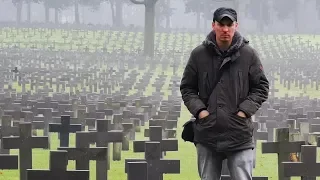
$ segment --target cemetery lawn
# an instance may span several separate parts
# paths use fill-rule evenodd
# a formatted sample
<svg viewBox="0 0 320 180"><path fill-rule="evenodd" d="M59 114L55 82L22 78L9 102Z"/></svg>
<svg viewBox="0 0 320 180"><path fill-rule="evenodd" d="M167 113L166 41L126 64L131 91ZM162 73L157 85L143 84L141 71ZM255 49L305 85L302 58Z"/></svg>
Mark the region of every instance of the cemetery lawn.
<svg viewBox="0 0 320 180"><path fill-rule="evenodd" d="M164 175L164 180L194 180L198 179L197 168L197 164L196 153L194 145L190 143L185 142L180 139L181 126L190 116L187 110L184 106L183 110L179 125L178 133L177 135L179 139L179 152L167 152L167 156L164 157L167 159L179 159L181 164L181 173L176 175ZM260 148L260 142L258 146L257 157L257 166L254 175L259 176L269 176L271 179L276 180L277 171L277 167L273 165L277 164L276 155L262 155ZM111 161L111 170L108 171L108 175L109 179L114 180L126 180L126 175L124 172L124 158L143 158L145 154L141 153L132 153L132 142L130 145L130 151L122 151L122 157L121 161ZM35 149L33 152L33 169L49 169L49 150ZM7 180L19 180L19 174L17 170L5 170L1 172L0 179ZM53 150L57 149L59 142L56 133L51 133L50 139L51 147L49 147ZM95 180L95 162L90 162L90 179ZM75 146L75 138L74 134L70 134L70 146L73 147ZM69 161L68 170L75 169L75 165L74 161ZM143 139L142 133L138 133L137 139ZM11 150L11 154L18 154L18 150ZM38 131L38 135L42 135L42 132ZM110 144L109 147L112 151L112 144ZM110 157L112 158L112 152Z"/></svg>
<svg viewBox="0 0 320 180"><path fill-rule="evenodd" d="M167 159L179 159L181 164L181 173L176 175L164 175L164 180L195 180L199 179L197 172L197 164L196 153L194 145L190 143L185 142L180 139L180 133L183 128L178 128L179 148L179 152L167 152L167 156L164 157ZM272 154L261 154L261 142L259 142L257 149L257 163L256 168L254 171L254 176L268 176L270 180L277 180L277 159L276 155ZM145 154L141 153L132 153L132 142L130 145L130 151L122 151L122 157L121 161L111 161L111 170L108 171L108 175L109 179L114 180L126 180L126 175L124 172L124 158L143 158ZM33 169L49 169L49 150L34 149L33 152ZM17 170L2 170L0 176L0 180L19 180L19 174ZM51 149L56 150L59 144L59 142L56 133L52 133L50 137ZM183 107L183 111L182 115L180 119L179 127L181 127L184 121L188 119L189 115L186 108ZM95 162L90 162L90 180L95 180ZM70 140L70 146L73 147L75 146L75 137L72 133ZM75 164L73 161L69 161L68 169L70 170L75 169ZM18 154L18 150L11 150L11 154ZM139 133L137 139L143 139L141 133ZM112 151L112 144L110 144L109 147ZM42 132L37 132L41 135L42 135Z"/></svg>
<svg viewBox="0 0 320 180"><path fill-rule="evenodd" d="M180 139L180 133L182 129L181 127L184 121L188 119L189 115L187 109L183 107L182 117L181 115L178 131L179 145L179 152L167 152L167 156L164 157L167 159L179 159L181 162L181 173L176 175L164 175L164 180L198 180L197 168L196 153L194 145L190 143L185 142ZM277 156L273 154L261 154L261 142L258 143L256 158L257 156L257 161L256 168L254 171L254 176L268 176L270 180L277 180ZM108 175L109 179L114 180L126 180L126 175L124 172L124 158L143 158L145 154L141 153L132 153L132 142L130 145L130 151L122 151L122 161L111 161L111 170L108 171ZM49 150L34 149L33 152L33 169L49 169ZM7 180L19 180L19 174L17 170L5 170L0 173L0 179ZM50 137L51 147L54 150L58 148L59 142L56 133L52 133ZM90 162L90 180L95 180L95 162ZM75 138L74 134L70 134L70 146L73 147L75 146ZM69 161L68 170L75 169L75 165L73 161ZM11 154L18 154L18 150L11 150ZM143 139L142 134L143 133L139 133L137 137L139 139ZM112 151L112 144L110 144L109 147ZM41 135L42 135L42 132L37 132Z"/></svg>
<svg viewBox="0 0 320 180"><path fill-rule="evenodd" d="M197 164L196 153L194 145L191 143L184 142L180 137L183 123L190 119L190 115L186 108L182 105L181 118L180 116L177 132L177 137L179 141L179 152L167 152L166 159L176 159L180 160L181 168L180 174L174 175L175 174L164 175L164 180L195 180L199 179L197 172ZM271 180L277 180L277 156L273 154L261 154L261 142L258 142L256 158L257 156L256 167L254 170L254 176L267 176ZM111 161L111 168L108 172L109 179L114 180L126 180L127 178L124 172L124 160L130 158L144 158L144 153L132 153L132 141L130 147L130 151L122 151L122 157L121 161ZM35 149L33 152L33 169L49 169L49 150ZM2 170L0 173L0 180L19 180L19 174L17 170ZM303 92L297 88L293 87L290 91L286 90L283 86L276 82L276 87L281 91L276 95L282 96L286 93L297 96ZM56 150L59 144L58 138L56 133L52 133L50 137L51 150ZM306 93L312 97L320 97L320 92L308 87ZM90 179L95 180L95 162L90 162ZM168 96L167 88L170 81L171 73L173 71L167 70L168 77L167 82L162 91ZM74 134L70 134L70 147L75 147L75 138ZM69 161L68 169L71 170L75 168L75 164L73 161ZM153 87L149 86L145 94L146 96L153 92ZM136 133L137 140L142 140L143 138L142 133ZM18 154L18 150L11 150L11 154ZM177 73L182 73L181 67ZM108 148L112 149L112 144L110 144ZM19 91L18 85L15 85L17 90ZM38 132L38 135L42 135L42 132ZM161 67L160 69L156 74L161 72ZM112 152L109 158L112 159ZM148 127L147 123L145 127Z"/></svg>
<svg viewBox="0 0 320 180"><path fill-rule="evenodd" d="M0 42L6 43L6 46L12 47L16 46L22 48L27 48L50 49L54 46L54 50L67 50L86 51L95 52L96 50L100 50L104 48L109 52L111 52L117 49L122 49L128 52L132 51L136 51L143 47L143 41L144 37L143 32L117 31L103 30L80 30L72 29L68 30L60 29L36 28L22 28L6 27L0 29L3 33L0 33ZM191 49L195 47L204 40L206 34L182 32L173 33L157 32L155 34L155 45L160 52L165 53L167 52L165 51L174 49L176 51L189 53ZM290 35L268 35L252 34L250 35L246 35L246 37L254 47L260 47L262 41L269 41L274 38L281 39L285 38L288 39ZM315 35L300 34L292 36L292 40L297 41L300 36L302 42L308 41L312 44L316 44L320 39L320 35ZM280 42L271 42L268 44L276 44ZM259 41L255 40L259 36ZM182 43L182 41L186 42L188 43Z"/></svg>

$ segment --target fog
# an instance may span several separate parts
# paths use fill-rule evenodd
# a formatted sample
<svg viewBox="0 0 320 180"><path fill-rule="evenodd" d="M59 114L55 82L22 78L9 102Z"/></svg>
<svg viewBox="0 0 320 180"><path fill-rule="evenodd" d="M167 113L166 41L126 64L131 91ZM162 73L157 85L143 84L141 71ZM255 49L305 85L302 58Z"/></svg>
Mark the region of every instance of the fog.
<svg viewBox="0 0 320 180"><path fill-rule="evenodd" d="M319 20L320 8L320 3L315 0L243 0L238 4L231 0L224 1L222 0L201 0L196 3L199 7L192 6L192 0L188 5L188 0L164 0L158 2L159 7L156 13L156 31L173 28L185 28L192 31L198 31L205 32L210 30L210 22L212 18L212 12L218 7L225 6L234 8L238 11L241 30L252 33L281 33L285 34L292 33L297 33L302 34L319 32L320 25ZM37 3L31 1L23 0L21 5L12 3L12 0L2 0L0 3L0 23L18 22L23 23L54 23L58 24L73 23L78 23L83 25L96 24L112 26L117 25L127 26L132 25L140 27L144 27L144 6L139 6L135 5L128 0L94 0L93 5L86 1L83 2L79 1L78 6L71 2L67 2L63 7L53 8L41 1ZM76 13L79 17L79 22L76 21ZM48 7L47 16L45 7ZM20 20L17 18L20 13ZM57 17L54 12L58 12ZM170 22L165 22L168 18ZM57 5L60 2L56 1ZM206 4L205 6L200 4Z"/></svg>

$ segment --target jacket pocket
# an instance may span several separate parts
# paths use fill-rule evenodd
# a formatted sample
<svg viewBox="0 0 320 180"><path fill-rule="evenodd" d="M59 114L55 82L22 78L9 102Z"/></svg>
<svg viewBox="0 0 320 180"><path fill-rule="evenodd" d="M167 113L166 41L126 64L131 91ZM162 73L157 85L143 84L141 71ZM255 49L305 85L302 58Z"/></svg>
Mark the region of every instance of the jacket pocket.
<svg viewBox="0 0 320 180"><path fill-rule="evenodd" d="M213 127L216 123L216 118L213 118L212 114L209 114L209 115L203 118L199 119L198 118L195 122L197 126L199 131L213 128Z"/></svg>
<svg viewBox="0 0 320 180"><path fill-rule="evenodd" d="M209 115L203 118L198 119L197 118L195 122L198 124L200 124L207 123L209 118L211 115L210 113Z"/></svg>
<svg viewBox="0 0 320 180"><path fill-rule="evenodd" d="M198 119L195 121L194 126L194 138L196 142L201 142L205 143L206 142L210 142L212 138L212 133L214 133L215 128L217 120L216 122L216 119L212 114L210 114L204 118Z"/></svg>
<svg viewBox="0 0 320 180"><path fill-rule="evenodd" d="M230 115L230 119L228 123L228 127L229 131L231 131L234 136L238 136L240 138L247 138L252 137L253 133L253 124L251 118L244 118L239 116L235 113L233 113Z"/></svg>

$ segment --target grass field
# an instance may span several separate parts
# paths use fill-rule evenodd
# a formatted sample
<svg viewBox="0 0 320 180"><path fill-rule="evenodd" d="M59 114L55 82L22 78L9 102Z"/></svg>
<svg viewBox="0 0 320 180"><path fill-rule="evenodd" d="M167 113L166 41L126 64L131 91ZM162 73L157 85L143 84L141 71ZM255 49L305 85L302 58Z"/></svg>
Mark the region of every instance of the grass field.
<svg viewBox="0 0 320 180"><path fill-rule="evenodd" d="M179 142L179 152L168 152L165 158L168 159L179 159L181 162L181 173L174 175L165 175L165 180L194 180L199 179L197 173L196 152L193 144L184 142L180 137L182 124L189 119L190 115L184 106L183 106L177 131ZM270 154L261 154L261 142L259 142L257 149L257 165L254 171L254 176L268 176L272 180L277 180L277 160L276 155ZM144 158L144 153L132 153L132 142L130 145L130 151L126 152L122 152L122 161L111 161L111 170L107 173L110 180L126 180L126 175L124 172L124 160L127 158ZM49 165L49 150L37 150L33 150L33 169L47 169ZM19 180L19 174L17 170L3 170L0 175L0 179L7 180ZM283 96L287 93L291 96L298 96L302 91L296 88L292 88L289 92L280 85L281 84L276 83L276 87L281 90L278 96ZM57 138L57 134L53 133L50 138L51 140L51 149L56 149L59 143ZM320 97L320 92L308 87L308 94L312 97ZM95 180L95 164L93 161L90 165L90 172L91 180ZM170 77L172 71L167 71L168 78L163 90L166 96L168 95L167 91ZM154 90L150 85L144 95L150 95ZM75 142L75 136L71 134L71 140L70 147L74 146ZM71 160L67 169L74 169L74 164ZM137 136L137 140L143 139L141 132ZM155 75L161 72L161 67L155 71ZM11 150L12 154L17 154L18 150ZM14 86L19 92L19 87L15 85ZM112 145L108 147L112 150ZM129 93L134 93L134 89L133 91ZM148 128L148 125L144 126Z"/></svg>
<svg viewBox="0 0 320 180"><path fill-rule="evenodd" d="M143 48L144 37L142 32L118 31L107 31L109 30L101 31L102 30L95 31L73 30L51 29L12 28L0 28L0 43L2 42L6 46L12 46L16 45L22 48L29 48L33 47L43 49L51 49L48 47L55 47L55 50L76 50L85 51L86 48L93 53L96 49L100 50L105 47L109 53L117 49L123 49L126 51L134 51ZM189 51L204 40L206 34L185 33L181 32L182 33L155 33L155 49L160 52L164 52L172 50L176 51L189 53ZM263 52L268 50L272 47L277 48L277 47L282 48L286 46L291 47L294 43L290 42L290 35L258 35L252 34L245 36L258 51L262 52L262 56L264 56ZM314 45L320 41L320 35L311 35L299 34L291 37L296 43L300 40L302 42L310 41L310 44L314 44Z"/></svg>

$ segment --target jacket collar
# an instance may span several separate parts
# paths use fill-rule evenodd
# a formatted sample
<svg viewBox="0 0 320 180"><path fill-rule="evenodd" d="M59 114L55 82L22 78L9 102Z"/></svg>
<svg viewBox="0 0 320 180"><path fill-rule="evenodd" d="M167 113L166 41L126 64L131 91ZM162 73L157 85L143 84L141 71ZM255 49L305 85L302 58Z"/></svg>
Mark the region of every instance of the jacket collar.
<svg viewBox="0 0 320 180"><path fill-rule="evenodd" d="M236 31L232 41L231 45L224 55L222 53L219 48L216 41L216 35L215 31L211 31L207 36L205 40L203 41L203 45L204 45L214 52L216 54L219 56L224 57L230 57L234 54L239 51L240 47L241 48L250 42L244 38L238 31Z"/></svg>

